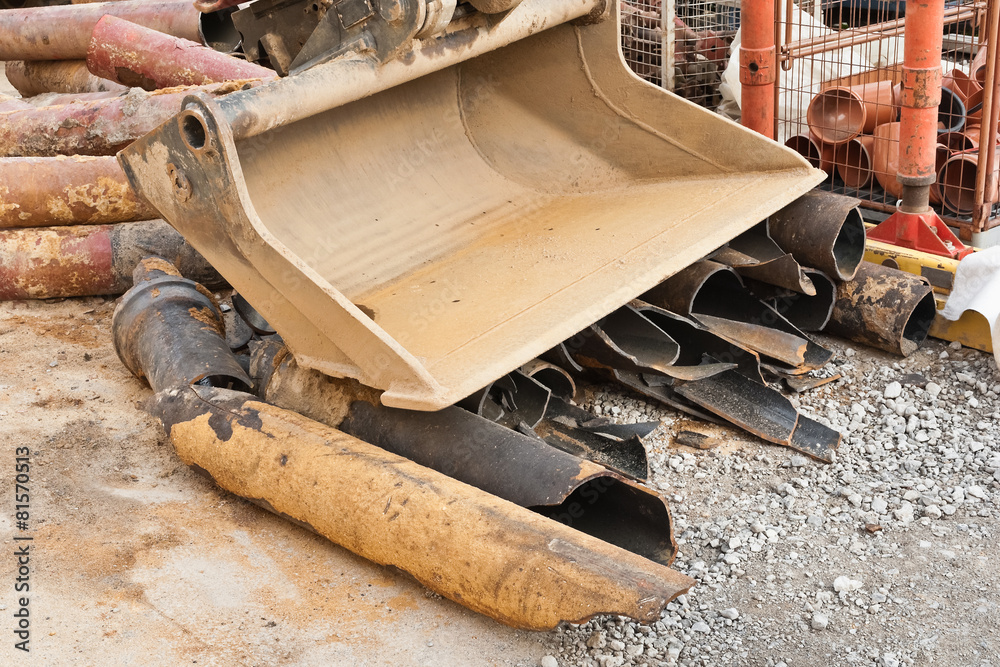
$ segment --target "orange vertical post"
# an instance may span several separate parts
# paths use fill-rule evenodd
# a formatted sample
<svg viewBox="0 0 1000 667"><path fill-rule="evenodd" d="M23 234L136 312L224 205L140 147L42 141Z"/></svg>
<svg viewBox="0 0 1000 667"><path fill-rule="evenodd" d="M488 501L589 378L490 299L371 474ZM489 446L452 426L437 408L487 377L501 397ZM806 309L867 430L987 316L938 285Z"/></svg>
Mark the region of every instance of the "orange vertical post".
<svg viewBox="0 0 1000 667"><path fill-rule="evenodd" d="M740 81L741 85L741 121L744 126L774 140L775 72L775 0L743 0L741 7Z"/></svg>
<svg viewBox="0 0 1000 667"><path fill-rule="evenodd" d="M941 58L945 0L909 0L906 4L904 31L904 60L901 84L900 142L897 179L902 186L902 196L897 212L868 232L868 238L939 255L959 258L972 251L959 240L929 205L929 190L935 179L938 109L941 99Z"/></svg>

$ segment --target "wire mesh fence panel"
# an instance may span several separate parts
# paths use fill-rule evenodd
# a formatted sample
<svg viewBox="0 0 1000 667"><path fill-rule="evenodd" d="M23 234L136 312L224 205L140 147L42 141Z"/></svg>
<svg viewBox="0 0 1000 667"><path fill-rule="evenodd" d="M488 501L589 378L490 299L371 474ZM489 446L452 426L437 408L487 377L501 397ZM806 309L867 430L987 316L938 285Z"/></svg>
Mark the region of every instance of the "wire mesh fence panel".
<svg viewBox="0 0 1000 667"><path fill-rule="evenodd" d="M719 104L719 84L729 59L730 48L739 26L739 0L725 0L721 2L696 0L622 0L622 49L628 64L641 77L705 107L714 108Z"/></svg>
<svg viewBox="0 0 1000 667"><path fill-rule="evenodd" d="M899 122L903 54L905 2L894 0L811 0L798 3L779 0L776 32L779 36L779 63L776 112L777 138L829 174L822 188L860 198L866 207L894 211L903 189L896 179L900 143ZM985 24L986 1L961 0L946 2L942 62L944 81L938 115L937 181L931 188L931 203L948 224L970 227L978 204L984 202L985 188L977 184L978 164L995 150L996 134L982 131L987 32Z"/></svg>

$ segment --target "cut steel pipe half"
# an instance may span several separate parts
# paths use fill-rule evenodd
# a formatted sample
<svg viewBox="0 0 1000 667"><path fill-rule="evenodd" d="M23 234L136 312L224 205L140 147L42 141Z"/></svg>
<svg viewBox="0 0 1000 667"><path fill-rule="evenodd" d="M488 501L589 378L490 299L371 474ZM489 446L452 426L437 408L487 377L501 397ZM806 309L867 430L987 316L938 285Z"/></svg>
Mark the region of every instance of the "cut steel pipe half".
<svg viewBox="0 0 1000 667"><path fill-rule="evenodd" d="M208 387L192 386L157 394L153 412L162 421L181 460L207 474L222 488L296 521L358 555L381 565L392 565L408 573L432 591L508 625L529 630L550 630L563 621L580 623L598 614L619 614L648 624L658 620L667 602L691 588L695 581L669 568L605 542L290 411L263 403L248 394Z"/></svg>
<svg viewBox="0 0 1000 667"><path fill-rule="evenodd" d="M802 196L777 212L770 218L768 228L771 236L780 247L794 256L802 265L820 270L836 280L849 280L854 276L864 257L866 237L864 223L858 208L860 203L858 199L821 191L814 190Z"/></svg>

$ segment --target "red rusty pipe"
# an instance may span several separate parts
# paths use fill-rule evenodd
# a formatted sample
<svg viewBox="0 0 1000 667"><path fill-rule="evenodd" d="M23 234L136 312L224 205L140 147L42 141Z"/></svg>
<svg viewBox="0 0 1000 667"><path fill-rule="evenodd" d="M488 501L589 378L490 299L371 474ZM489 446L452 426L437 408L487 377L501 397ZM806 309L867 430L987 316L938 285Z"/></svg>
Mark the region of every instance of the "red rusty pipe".
<svg viewBox="0 0 1000 667"><path fill-rule="evenodd" d="M271 78L277 76L273 70L219 52L193 41L176 37L112 16L105 16L95 25L87 55L86 66L92 74L124 85L141 87L147 90L185 85L196 85L252 78Z"/></svg>
<svg viewBox="0 0 1000 667"><path fill-rule="evenodd" d="M201 41L201 15L193 6L191 0L131 0L122 2L101 2L89 4L16 9L0 11L0 60L81 60L85 58L94 26L103 15L113 15L180 37Z"/></svg>
<svg viewBox="0 0 1000 667"><path fill-rule="evenodd" d="M218 287L224 284L215 270L167 223L161 220L111 225L0 230L0 300L14 300L122 294L132 285L132 272L143 258L152 255L163 257L175 265L184 276L211 287Z"/></svg>
<svg viewBox="0 0 1000 667"><path fill-rule="evenodd" d="M907 3L905 22L904 62L902 70L899 165L897 179L902 185L902 200L899 211L921 213L929 210L929 187L935 181L936 145L939 106L941 98L941 59L944 0L912 0Z"/></svg>
<svg viewBox="0 0 1000 667"><path fill-rule="evenodd" d="M775 7L774 0L743 0L741 10L740 80L741 86L741 121L744 126L770 138L774 138L775 51Z"/></svg>
<svg viewBox="0 0 1000 667"><path fill-rule="evenodd" d="M166 89L150 93L136 88L124 96L62 105L13 111L0 114L0 156L112 155L140 137L148 133L179 112L184 98L193 92L200 91L216 95L223 95L260 81L239 81L207 86Z"/></svg>
<svg viewBox="0 0 1000 667"><path fill-rule="evenodd" d="M86 62L78 60L65 61L8 61L5 65L6 76L11 85L25 98L45 93L86 93L112 91L118 93L124 92L126 88L118 83L96 76L88 71Z"/></svg>
<svg viewBox="0 0 1000 667"><path fill-rule="evenodd" d="M0 158L0 228L31 227L83 224L98 224L151 219L157 217L156 211L134 192L114 156L96 157L73 156L68 157L18 158Z"/></svg>

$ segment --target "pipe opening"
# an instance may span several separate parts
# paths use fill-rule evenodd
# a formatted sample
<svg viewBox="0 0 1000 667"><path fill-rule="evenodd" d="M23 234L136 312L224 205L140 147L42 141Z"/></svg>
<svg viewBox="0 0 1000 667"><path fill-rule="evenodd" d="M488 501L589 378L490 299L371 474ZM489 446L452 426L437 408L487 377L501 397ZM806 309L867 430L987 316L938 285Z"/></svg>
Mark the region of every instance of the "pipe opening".
<svg viewBox="0 0 1000 667"><path fill-rule="evenodd" d="M673 561L676 551L671 539L671 522L669 512L663 502L654 495L646 493L610 477L600 477L586 482L576 489L560 505L531 507L535 512L611 544L659 563L668 564Z"/></svg>
<svg viewBox="0 0 1000 667"><path fill-rule="evenodd" d="M938 109L938 117L939 127L942 123L944 128L938 127L938 133L955 132L961 131L965 125L966 112L966 108L960 97L948 88L941 88L941 99Z"/></svg>
<svg viewBox="0 0 1000 667"><path fill-rule="evenodd" d="M253 387L240 378L232 375L224 374L216 374L214 375L207 375L194 381L193 384L200 386L205 386L242 392L247 393L252 393Z"/></svg>
<svg viewBox="0 0 1000 667"><path fill-rule="evenodd" d="M842 144L859 135L862 131L866 122L867 112L861 99L848 88L833 88L822 92L813 99L807 110L807 123L812 132L822 141L835 144Z"/></svg>
<svg viewBox="0 0 1000 667"><path fill-rule="evenodd" d="M239 7L234 7L201 14L199 29L203 43L217 51L230 54L237 50L241 42L241 35L236 29L230 17Z"/></svg>
<svg viewBox="0 0 1000 667"><path fill-rule="evenodd" d="M864 257L866 232L862 216L858 208L852 208L848 212L834 243L833 252L835 262L839 276L842 280L847 280L854 276Z"/></svg>
<svg viewBox="0 0 1000 667"><path fill-rule="evenodd" d="M691 309L692 314L701 314L732 319L734 308L739 304L746 303L736 295L746 294L746 290L735 273L729 270L719 270L712 274L704 281L692 300Z"/></svg>
<svg viewBox="0 0 1000 667"><path fill-rule="evenodd" d="M978 156L971 154L959 154L950 159L941 169L938 180L943 202L948 208L959 214L968 214L973 212L975 201L976 176L978 169Z"/></svg>
<svg viewBox="0 0 1000 667"><path fill-rule="evenodd" d="M555 395L565 397L573 397L576 392L576 387L572 378L564 371L558 368L552 367L543 367L531 373L530 377L549 389Z"/></svg>
<svg viewBox="0 0 1000 667"><path fill-rule="evenodd" d="M916 304L905 325L903 330L901 346L903 354L907 356L916 350L926 339L937 312L933 293L929 292Z"/></svg>

